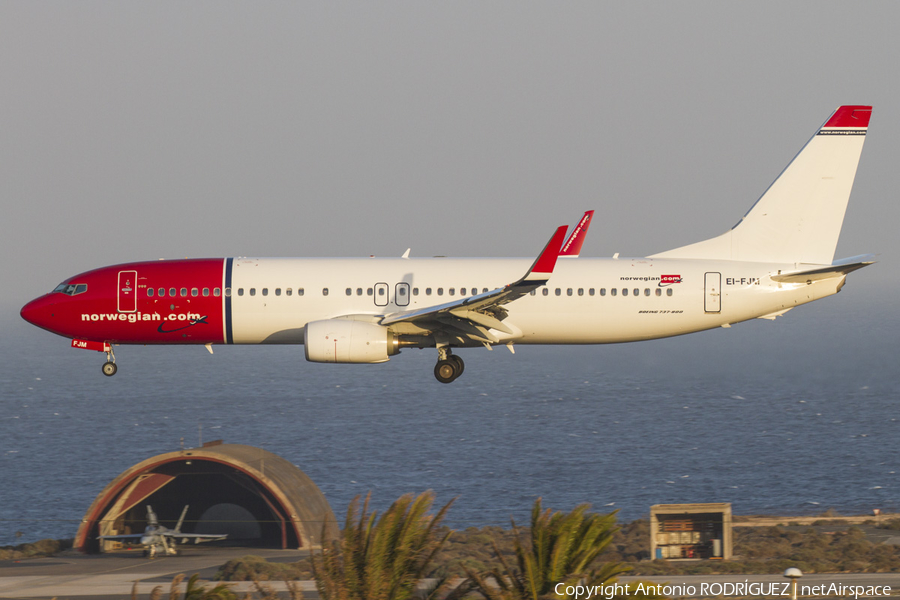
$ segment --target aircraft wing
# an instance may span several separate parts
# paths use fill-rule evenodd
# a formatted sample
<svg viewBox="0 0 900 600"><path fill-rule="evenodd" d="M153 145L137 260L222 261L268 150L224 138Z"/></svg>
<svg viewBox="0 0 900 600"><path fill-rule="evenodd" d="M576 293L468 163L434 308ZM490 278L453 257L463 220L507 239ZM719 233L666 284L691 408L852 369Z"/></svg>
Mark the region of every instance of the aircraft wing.
<svg viewBox="0 0 900 600"><path fill-rule="evenodd" d="M515 333L501 321L508 315L503 306L528 294L533 290L547 283L555 267L567 228L561 225L556 231L535 261L522 278L501 288L452 302L410 311L398 312L387 315L379 322L383 325L388 325L405 322L417 324L433 330L450 330L454 334L484 343L496 343L499 339L488 330L493 329L510 334Z"/></svg>
<svg viewBox="0 0 900 600"><path fill-rule="evenodd" d="M212 541L226 539L228 534L207 534L185 533L172 531L168 531L160 535L171 539L180 540L182 544L189 540L193 540L195 544L205 541Z"/></svg>
<svg viewBox="0 0 900 600"><path fill-rule="evenodd" d="M227 534L205 534L187 533L171 531L168 531L158 535L162 535L166 537L177 538L213 540L223 539L227 538Z"/></svg>

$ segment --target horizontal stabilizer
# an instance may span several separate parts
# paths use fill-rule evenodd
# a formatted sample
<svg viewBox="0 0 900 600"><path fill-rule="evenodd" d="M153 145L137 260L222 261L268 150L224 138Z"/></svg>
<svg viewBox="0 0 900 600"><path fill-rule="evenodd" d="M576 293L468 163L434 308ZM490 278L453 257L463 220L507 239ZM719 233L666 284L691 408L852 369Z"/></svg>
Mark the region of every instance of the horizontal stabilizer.
<svg viewBox="0 0 900 600"><path fill-rule="evenodd" d="M838 277L842 277L849 273L875 263L874 255L863 255L837 261L830 266L815 268L793 272L778 274L771 277L772 280L780 283L806 283Z"/></svg>

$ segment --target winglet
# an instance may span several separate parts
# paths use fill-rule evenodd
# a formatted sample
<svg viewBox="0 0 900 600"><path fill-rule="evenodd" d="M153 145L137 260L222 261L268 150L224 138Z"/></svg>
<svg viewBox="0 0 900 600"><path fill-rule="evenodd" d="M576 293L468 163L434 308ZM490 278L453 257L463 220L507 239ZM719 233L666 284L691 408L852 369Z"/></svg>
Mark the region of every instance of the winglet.
<svg viewBox="0 0 900 600"><path fill-rule="evenodd" d="M567 257L576 258L579 256L581 248L584 242L591 220L593 216L594 210L590 210L585 212L582 218L573 230L572 233L562 246L559 255L561 257Z"/></svg>
<svg viewBox="0 0 900 600"><path fill-rule="evenodd" d="M548 280L555 267L568 226L560 226L556 231L535 261L525 276L521 281L532 283L538 281L544 281Z"/></svg>

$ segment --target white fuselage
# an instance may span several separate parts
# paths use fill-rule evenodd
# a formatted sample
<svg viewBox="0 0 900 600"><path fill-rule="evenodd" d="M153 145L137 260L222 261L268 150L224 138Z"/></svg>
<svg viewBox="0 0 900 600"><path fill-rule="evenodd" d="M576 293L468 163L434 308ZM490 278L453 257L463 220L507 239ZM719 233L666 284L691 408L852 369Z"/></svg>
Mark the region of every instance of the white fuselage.
<svg viewBox="0 0 900 600"><path fill-rule="evenodd" d="M502 343L541 344L593 344L638 341L685 334L777 313L838 292L845 278L839 277L807 283L776 283L769 276L796 269L798 265L705 260L633 258L605 259L561 259L547 285L506 306L509 316L502 321L513 333L494 332ZM430 258L309 259L235 258L231 288L233 344L303 343L303 328L309 322L355 315L372 315L374 323L379 316L429 307L505 286L529 267L530 259Z"/></svg>

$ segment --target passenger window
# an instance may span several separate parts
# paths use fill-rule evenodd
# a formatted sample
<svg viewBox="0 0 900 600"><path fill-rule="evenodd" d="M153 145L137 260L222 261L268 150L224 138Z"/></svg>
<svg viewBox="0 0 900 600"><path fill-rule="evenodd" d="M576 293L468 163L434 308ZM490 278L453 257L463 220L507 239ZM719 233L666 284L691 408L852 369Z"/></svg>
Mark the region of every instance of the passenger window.
<svg viewBox="0 0 900 600"><path fill-rule="evenodd" d="M432 294L432 288L429 287L425 289L425 294L429 296Z"/></svg>
<svg viewBox="0 0 900 600"><path fill-rule="evenodd" d="M461 296L465 296L467 293L467 288L463 287L461 287L460 290L460 294Z"/></svg>
<svg viewBox="0 0 900 600"><path fill-rule="evenodd" d="M220 297L221 295L221 289L217 287L213 289L213 293L214 297Z"/></svg>
<svg viewBox="0 0 900 600"><path fill-rule="evenodd" d="M534 290L531 290L530 295L535 296L536 294L536 289L532 289Z"/></svg>
<svg viewBox="0 0 900 600"><path fill-rule="evenodd" d="M601 288L600 291L600 296L606 296L606 290L605 288Z"/></svg>
<svg viewBox="0 0 900 600"><path fill-rule="evenodd" d="M324 296L328 296L329 292L329 289L327 288L323 288L322 295Z"/></svg>
<svg viewBox="0 0 900 600"><path fill-rule="evenodd" d="M555 291L555 295L557 296L561 296L562 290L561 292L561 288L556 288Z"/></svg>
<svg viewBox="0 0 900 600"><path fill-rule="evenodd" d="M437 295L442 296L443 294L443 288L439 288L441 287L437 288Z"/></svg>
<svg viewBox="0 0 900 600"><path fill-rule="evenodd" d="M549 294L549 289L545 287L542 290L542 292L544 296L548 296Z"/></svg>
<svg viewBox="0 0 900 600"><path fill-rule="evenodd" d="M449 294L450 296L454 296L455 294L455 288L449 288Z"/></svg>
<svg viewBox="0 0 900 600"><path fill-rule="evenodd" d="M660 288L656 288L655 292L656 296L660 296L662 295L662 291Z"/></svg>
<svg viewBox="0 0 900 600"><path fill-rule="evenodd" d="M571 288L567 288L567 296L572 296L573 294L573 289Z"/></svg>
<svg viewBox="0 0 900 600"><path fill-rule="evenodd" d="M374 295L374 291L373 288L368 288L367 290L367 294L368 296L372 296Z"/></svg>
<svg viewBox="0 0 900 600"><path fill-rule="evenodd" d="M268 294L268 288L262 288L262 296L267 296Z"/></svg>
<svg viewBox="0 0 900 600"><path fill-rule="evenodd" d="M169 288L169 296L171 297L175 297L177 294L176 288Z"/></svg>
<svg viewBox="0 0 900 600"><path fill-rule="evenodd" d="M489 291L488 288L483 288L482 293L487 293Z"/></svg>
<svg viewBox="0 0 900 600"><path fill-rule="evenodd" d="M419 288L413 288L412 291L413 296L418 296L419 294Z"/></svg>
<svg viewBox="0 0 900 600"><path fill-rule="evenodd" d="M162 288L162 287L158 289L158 296L163 297L165 297L165 288Z"/></svg>
<svg viewBox="0 0 900 600"><path fill-rule="evenodd" d="M202 293L202 294L204 297L208 297L210 292L209 288L203 288Z"/></svg>
<svg viewBox="0 0 900 600"><path fill-rule="evenodd" d="M583 288L579 288L578 290L578 294L579 296L583 296L584 294L584 290Z"/></svg>
<svg viewBox="0 0 900 600"><path fill-rule="evenodd" d="M304 288L300 287L302 288L298 288L297 293L298 296L303 296L305 292Z"/></svg>
<svg viewBox="0 0 900 600"><path fill-rule="evenodd" d="M667 296L672 296L673 294L673 290L670 288L669 287L666 291Z"/></svg>
<svg viewBox="0 0 900 600"><path fill-rule="evenodd" d="M238 296L243 296L244 294L244 290L243 288L239 288L238 291Z"/></svg>
<svg viewBox="0 0 900 600"><path fill-rule="evenodd" d="M225 291L225 296L227 297L231 297L232 293L232 291L230 287L226 287L224 291Z"/></svg>
<svg viewBox="0 0 900 600"><path fill-rule="evenodd" d="M347 296L351 296L352 294L352 288L346 288L345 293Z"/></svg>
<svg viewBox="0 0 900 600"><path fill-rule="evenodd" d="M612 297L617 295L617 289L615 288L611 288L610 292Z"/></svg>
<svg viewBox="0 0 900 600"><path fill-rule="evenodd" d="M256 289L254 288L250 288L249 291L249 295L251 296L255 296L256 294Z"/></svg>
<svg viewBox="0 0 900 600"><path fill-rule="evenodd" d="M147 288L146 292L148 297L153 297L154 295L154 288Z"/></svg>
<svg viewBox="0 0 900 600"><path fill-rule="evenodd" d="M379 287L377 291L379 296L384 296L386 292L385 288L383 287Z"/></svg>
<svg viewBox="0 0 900 600"><path fill-rule="evenodd" d="M407 293L407 290L405 286L400 286L397 290L398 295L405 297Z"/></svg>
<svg viewBox="0 0 900 600"><path fill-rule="evenodd" d="M199 294L199 289L197 288L192 288L191 291L191 296L193 297L197 297Z"/></svg>
<svg viewBox="0 0 900 600"><path fill-rule="evenodd" d="M275 291L275 296L281 296L282 291L281 288L276 288Z"/></svg>
<svg viewBox="0 0 900 600"><path fill-rule="evenodd" d="M180 292L181 297L187 297L187 288L182 288L181 287Z"/></svg>
<svg viewBox="0 0 900 600"><path fill-rule="evenodd" d="M623 288L622 290L622 294L623 296L627 296L628 294L628 290L627 288Z"/></svg>
<svg viewBox="0 0 900 600"><path fill-rule="evenodd" d="M357 288L356 293L357 296L362 296L363 294L363 289L361 288Z"/></svg>
<svg viewBox="0 0 900 600"><path fill-rule="evenodd" d="M285 292L286 296L292 296L292 288L286 288Z"/></svg>
<svg viewBox="0 0 900 600"><path fill-rule="evenodd" d="M594 288L590 288L589 290L589 294L590 296L594 296L595 294L595 290Z"/></svg>
<svg viewBox="0 0 900 600"><path fill-rule="evenodd" d="M640 295L640 291L638 288L634 288L633 290L633 294L634 296L638 296Z"/></svg>
<svg viewBox="0 0 900 600"><path fill-rule="evenodd" d="M644 295L646 296L650 296L651 295L651 291L648 287L647 289L646 287Z"/></svg>

